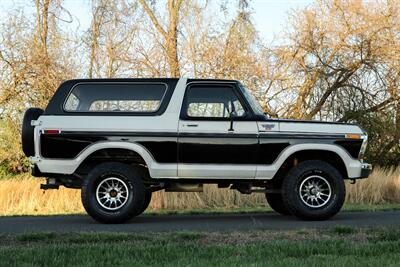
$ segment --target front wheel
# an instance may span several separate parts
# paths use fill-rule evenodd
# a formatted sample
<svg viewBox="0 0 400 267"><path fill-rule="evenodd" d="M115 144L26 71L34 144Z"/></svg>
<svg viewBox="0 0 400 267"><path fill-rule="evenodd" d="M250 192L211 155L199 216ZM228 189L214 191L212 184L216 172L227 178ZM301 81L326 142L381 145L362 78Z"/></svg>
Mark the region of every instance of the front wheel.
<svg viewBox="0 0 400 267"><path fill-rule="evenodd" d="M308 220L325 220L330 218L337 214L343 206L345 198L345 186L343 178L339 171L331 165L323 161L315 160L311 160L303 162L292 168L284 179L282 185L282 197L285 205L292 214L301 219Z"/></svg>
<svg viewBox="0 0 400 267"><path fill-rule="evenodd" d="M117 162L105 163L100 164L93 169L83 183L81 194L82 202L85 209L90 216L97 221L104 223L121 223L126 221L139 214L143 210L145 195L145 188L140 173L135 167Z"/></svg>

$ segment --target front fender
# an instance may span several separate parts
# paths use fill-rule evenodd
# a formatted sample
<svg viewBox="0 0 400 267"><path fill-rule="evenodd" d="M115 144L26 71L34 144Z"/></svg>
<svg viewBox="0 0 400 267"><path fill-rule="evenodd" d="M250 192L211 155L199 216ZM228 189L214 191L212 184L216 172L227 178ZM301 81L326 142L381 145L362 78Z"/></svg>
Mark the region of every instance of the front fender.
<svg viewBox="0 0 400 267"><path fill-rule="evenodd" d="M276 173L280 168L285 161L292 155L297 152L310 150L314 150L327 151L332 152L338 155L342 160L346 168L347 174L349 178L360 177L361 167L361 162L358 160L352 158L348 153L348 152L341 147L337 145L331 144L318 144L316 147L316 144L296 144L288 147L282 152L274 163L270 165L258 166L256 176L257 179L272 179Z"/></svg>

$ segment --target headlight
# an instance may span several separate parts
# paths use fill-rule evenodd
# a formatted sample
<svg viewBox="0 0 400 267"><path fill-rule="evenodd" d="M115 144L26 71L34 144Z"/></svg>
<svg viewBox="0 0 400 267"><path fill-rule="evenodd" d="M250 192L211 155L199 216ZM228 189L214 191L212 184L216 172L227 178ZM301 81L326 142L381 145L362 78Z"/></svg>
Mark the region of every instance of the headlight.
<svg viewBox="0 0 400 267"><path fill-rule="evenodd" d="M364 156L367 146L368 140L368 136L369 135L366 134L362 135L362 137L363 141L360 149L359 156L358 155L359 160L362 160Z"/></svg>

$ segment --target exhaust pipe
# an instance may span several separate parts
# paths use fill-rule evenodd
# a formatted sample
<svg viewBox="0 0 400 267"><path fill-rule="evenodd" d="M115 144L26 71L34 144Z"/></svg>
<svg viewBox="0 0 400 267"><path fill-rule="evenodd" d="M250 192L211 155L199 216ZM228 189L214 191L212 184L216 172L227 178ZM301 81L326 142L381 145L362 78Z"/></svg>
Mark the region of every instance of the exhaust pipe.
<svg viewBox="0 0 400 267"><path fill-rule="evenodd" d="M166 192L203 192L203 184L190 184L174 183L172 184L168 184L165 189Z"/></svg>

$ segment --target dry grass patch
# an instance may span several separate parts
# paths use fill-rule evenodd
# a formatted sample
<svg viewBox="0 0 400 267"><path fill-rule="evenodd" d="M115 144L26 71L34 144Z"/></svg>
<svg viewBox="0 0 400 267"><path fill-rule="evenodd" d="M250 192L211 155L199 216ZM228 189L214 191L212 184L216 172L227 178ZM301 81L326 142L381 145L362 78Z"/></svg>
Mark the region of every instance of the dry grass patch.
<svg viewBox="0 0 400 267"><path fill-rule="evenodd" d="M70 189L62 187L58 190L53 190L43 191L39 189L39 184L45 181L42 179L34 178L28 175L22 175L17 178L7 179L0 180L0 216L11 215L47 215L71 213L83 213L84 210L81 204L80 195L80 190ZM235 190L223 189L219 189L213 185L206 185L203 193L166 193L162 191L154 193L149 211L170 210L186 210L219 209L246 208L265 206L266 202L264 195L260 194L245 195L241 194ZM385 170L377 168L373 173L369 179L361 180L354 185L347 184L347 198L346 203L367 204L400 203L400 166L397 169Z"/></svg>
<svg viewBox="0 0 400 267"><path fill-rule="evenodd" d="M352 185L348 183L346 187L347 191L347 195L346 202L349 203L375 204L388 203L400 203L400 165L396 168L386 169L378 168L374 169L372 175L367 179L360 180L356 182L356 184Z"/></svg>
<svg viewBox="0 0 400 267"><path fill-rule="evenodd" d="M23 175L16 178L0 180L0 215L37 215L41 214L49 215L69 213L80 213L84 212L80 199L80 191L62 187L58 190L48 190L46 191L40 190L39 185L44 182L44 179L35 178L28 175Z"/></svg>

